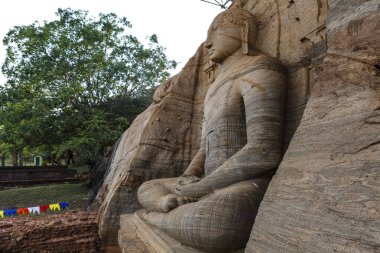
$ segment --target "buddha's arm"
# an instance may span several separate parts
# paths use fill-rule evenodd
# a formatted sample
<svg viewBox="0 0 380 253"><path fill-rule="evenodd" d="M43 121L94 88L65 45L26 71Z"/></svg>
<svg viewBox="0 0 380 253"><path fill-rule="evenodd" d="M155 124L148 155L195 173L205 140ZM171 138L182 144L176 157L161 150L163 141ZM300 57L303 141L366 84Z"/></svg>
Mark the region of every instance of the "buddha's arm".
<svg viewBox="0 0 380 253"><path fill-rule="evenodd" d="M183 176L191 176L202 177L204 173L204 167L205 159L206 155L205 150L203 147L201 147L191 162L189 166L183 174Z"/></svg>
<svg viewBox="0 0 380 253"><path fill-rule="evenodd" d="M205 122L203 122L202 132L201 143L200 148L192 160L190 164L182 176L179 177L178 183L181 185L190 184L199 181L204 174L204 165L206 156L205 143L205 132L204 134L205 128Z"/></svg>
<svg viewBox="0 0 380 253"><path fill-rule="evenodd" d="M239 151L211 174L207 176L197 183L181 188L181 195L192 197L199 197L241 181L255 178L278 167L282 154L282 138L285 95L285 76L275 71L260 70L253 73L241 77L239 91L244 101L246 117L247 137L247 144Z"/></svg>
<svg viewBox="0 0 380 253"><path fill-rule="evenodd" d="M204 166L205 158L206 154L204 149L200 149L195 156L191 162L189 166L184 173L183 176L191 176L202 177L204 173Z"/></svg>

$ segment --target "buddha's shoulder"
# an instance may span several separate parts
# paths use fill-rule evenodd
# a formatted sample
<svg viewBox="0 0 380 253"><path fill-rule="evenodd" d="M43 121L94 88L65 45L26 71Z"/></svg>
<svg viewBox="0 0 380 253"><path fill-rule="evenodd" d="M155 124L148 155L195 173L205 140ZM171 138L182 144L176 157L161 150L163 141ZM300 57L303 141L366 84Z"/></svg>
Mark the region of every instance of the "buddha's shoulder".
<svg viewBox="0 0 380 253"><path fill-rule="evenodd" d="M241 58L241 59L237 65L240 65L240 68L242 72L251 72L259 70L264 70L278 72L282 74L286 74L286 68L278 61L274 58L263 54L258 54L260 55L247 55Z"/></svg>

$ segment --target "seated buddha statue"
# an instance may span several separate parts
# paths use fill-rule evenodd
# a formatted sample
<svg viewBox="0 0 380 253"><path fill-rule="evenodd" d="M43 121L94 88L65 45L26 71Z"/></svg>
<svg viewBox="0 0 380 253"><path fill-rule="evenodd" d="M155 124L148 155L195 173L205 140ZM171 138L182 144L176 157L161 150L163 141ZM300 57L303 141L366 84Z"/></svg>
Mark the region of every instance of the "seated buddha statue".
<svg viewBox="0 0 380 253"><path fill-rule="evenodd" d="M276 60L255 49L257 26L254 16L247 10L232 7L218 15L210 26L205 46L208 50L210 60L218 66L218 73L206 94L204 106L204 116L201 139L201 147L182 176L175 178L159 179L148 181L141 185L138 192L138 198L145 211L142 218L185 246L206 252L231 252L244 248L248 240L259 206L270 180L282 159L282 137L286 83L286 77L284 69Z"/></svg>

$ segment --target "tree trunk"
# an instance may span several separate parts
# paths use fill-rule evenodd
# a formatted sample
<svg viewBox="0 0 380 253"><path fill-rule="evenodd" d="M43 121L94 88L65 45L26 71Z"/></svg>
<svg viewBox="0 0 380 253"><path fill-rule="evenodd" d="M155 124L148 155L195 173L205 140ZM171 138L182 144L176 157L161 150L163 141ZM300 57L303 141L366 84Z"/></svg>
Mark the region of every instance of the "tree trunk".
<svg viewBox="0 0 380 253"><path fill-rule="evenodd" d="M23 153L22 149L18 149L12 152L12 162L13 166L23 166L23 159L24 161Z"/></svg>
<svg viewBox="0 0 380 253"><path fill-rule="evenodd" d="M18 162L19 166L23 166L24 162L24 157L23 152L24 151L20 150L18 152Z"/></svg>
<svg viewBox="0 0 380 253"><path fill-rule="evenodd" d="M2 155L1 158L1 166L5 166L5 155Z"/></svg>
<svg viewBox="0 0 380 253"><path fill-rule="evenodd" d="M12 162L13 166L18 166L18 154L17 149L16 151L12 151Z"/></svg>

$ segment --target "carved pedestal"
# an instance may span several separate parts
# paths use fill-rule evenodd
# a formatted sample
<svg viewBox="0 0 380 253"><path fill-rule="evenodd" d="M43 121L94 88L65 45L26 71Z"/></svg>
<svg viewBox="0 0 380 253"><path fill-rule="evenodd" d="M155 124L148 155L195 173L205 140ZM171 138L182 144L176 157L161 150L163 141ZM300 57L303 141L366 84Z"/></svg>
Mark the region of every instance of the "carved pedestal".
<svg viewBox="0 0 380 253"><path fill-rule="evenodd" d="M121 229L119 230L118 237L119 245L123 253L201 253L203 252L182 245L181 243L170 237L155 227L146 223L139 215L139 210L134 214L130 214L122 215L120 221L120 225Z"/></svg>

